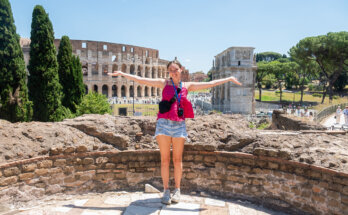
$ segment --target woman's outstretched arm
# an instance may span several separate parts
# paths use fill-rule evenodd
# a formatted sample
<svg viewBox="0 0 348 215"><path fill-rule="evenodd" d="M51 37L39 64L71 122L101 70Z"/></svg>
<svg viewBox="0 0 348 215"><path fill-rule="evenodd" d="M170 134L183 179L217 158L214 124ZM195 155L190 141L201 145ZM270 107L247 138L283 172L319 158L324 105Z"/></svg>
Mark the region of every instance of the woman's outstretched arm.
<svg viewBox="0 0 348 215"><path fill-rule="evenodd" d="M165 79L153 79L140 77L135 75L130 75L132 74L125 73L121 71L115 71L112 73L107 73L107 75L112 76L122 76L126 78L127 79L132 80L138 83L154 87L164 88L165 84Z"/></svg>
<svg viewBox="0 0 348 215"><path fill-rule="evenodd" d="M186 82L188 91L195 91L210 88L226 83L230 81L236 84L241 86L242 85L235 77L231 76L226 78L214 80L209 82Z"/></svg>

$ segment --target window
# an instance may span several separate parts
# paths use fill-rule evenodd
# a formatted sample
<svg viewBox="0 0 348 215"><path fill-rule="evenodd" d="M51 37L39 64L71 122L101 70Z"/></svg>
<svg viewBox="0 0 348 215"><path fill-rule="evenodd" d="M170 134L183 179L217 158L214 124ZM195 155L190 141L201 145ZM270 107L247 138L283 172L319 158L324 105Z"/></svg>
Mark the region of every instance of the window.
<svg viewBox="0 0 348 215"><path fill-rule="evenodd" d="M242 65L241 64L241 61L238 61L238 66Z"/></svg>
<svg viewBox="0 0 348 215"><path fill-rule="evenodd" d="M82 48L86 48L87 45L86 42L82 42Z"/></svg>
<svg viewBox="0 0 348 215"><path fill-rule="evenodd" d="M112 62L115 62L116 60L116 55L112 55Z"/></svg>
<svg viewBox="0 0 348 215"><path fill-rule="evenodd" d="M148 50L146 50L146 55L145 53L146 57L148 57L148 53L149 55Z"/></svg>
<svg viewBox="0 0 348 215"><path fill-rule="evenodd" d="M122 46L122 52L125 52L126 51L126 47L124 46Z"/></svg>
<svg viewBox="0 0 348 215"><path fill-rule="evenodd" d="M103 50L106 51L107 49L107 45L103 45Z"/></svg>
<svg viewBox="0 0 348 215"><path fill-rule="evenodd" d="M131 49L132 54L134 51L133 46Z"/></svg>

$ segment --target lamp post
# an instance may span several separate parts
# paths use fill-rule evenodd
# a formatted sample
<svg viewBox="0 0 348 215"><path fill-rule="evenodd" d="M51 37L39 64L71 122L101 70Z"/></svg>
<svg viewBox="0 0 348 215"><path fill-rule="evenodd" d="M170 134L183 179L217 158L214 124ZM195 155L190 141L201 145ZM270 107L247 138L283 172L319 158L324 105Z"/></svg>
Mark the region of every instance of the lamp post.
<svg viewBox="0 0 348 215"><path fill-rule="evenodd" d="M135 88L134 87L134 80L133 83L133 117L135 115L134 104Z"/></svg>

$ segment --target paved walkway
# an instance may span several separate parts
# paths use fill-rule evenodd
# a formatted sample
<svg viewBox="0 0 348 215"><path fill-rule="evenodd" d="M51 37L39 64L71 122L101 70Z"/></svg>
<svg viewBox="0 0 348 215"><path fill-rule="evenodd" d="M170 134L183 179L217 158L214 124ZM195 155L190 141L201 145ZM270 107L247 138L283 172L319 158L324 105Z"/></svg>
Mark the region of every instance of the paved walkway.
<svg viewBox="0 0 348 215"><path fill-rule="evenodd" d="M116 215L121 214L126 215L145 214L168 215L211 215L215 214L222 215L265 215L269 214L276 215L283 215L286 213L272 211L245 201L232 201L213 198L214 197L191 195L182 195L181 203L169 205L169 206L161 204L160 199L161 194L157 193L129 192L108 192L102 194L90 193L92 194L68 196L66 195L47 197L44 200L28 203L20 208L15 208L1 214L12 215L59 215Z"/></svg>
<svg viewBox="0 0 348 215"><path fill-rule="evenodd" d="M328 128L339 129L341 129L343 125L344 128L348 128L348 125L345 125L344 116L345 115L341 114L340 123L338 124L336 123L335 114L332 114L321 122L322 125Z"/></svg>

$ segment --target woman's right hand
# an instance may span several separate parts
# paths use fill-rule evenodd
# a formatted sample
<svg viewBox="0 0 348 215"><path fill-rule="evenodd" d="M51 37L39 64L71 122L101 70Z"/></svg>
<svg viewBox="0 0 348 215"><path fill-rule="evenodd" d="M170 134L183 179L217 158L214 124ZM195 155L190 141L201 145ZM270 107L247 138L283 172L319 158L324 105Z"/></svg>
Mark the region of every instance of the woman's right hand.
<svg viewBox="0 0 348 215"><path fill-rule="evenodd" d="M122 72L120 71L115 71L112 73L107 73L107 75L112 76L117 76L121 75Z"/></svg>

